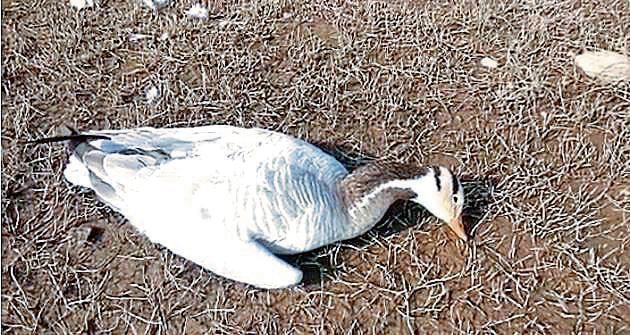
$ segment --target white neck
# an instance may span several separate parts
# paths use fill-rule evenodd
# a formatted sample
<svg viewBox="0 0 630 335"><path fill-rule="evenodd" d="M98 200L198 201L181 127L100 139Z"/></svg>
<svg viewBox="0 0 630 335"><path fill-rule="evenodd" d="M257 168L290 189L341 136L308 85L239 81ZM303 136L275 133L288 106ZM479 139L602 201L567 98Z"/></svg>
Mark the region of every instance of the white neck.
<svg viewBox="0 0 630 335"><path fill-rule="evenodd" d="M357 236L366 232L372 228L381 220L388 209L396 200L409 200L416 197L422 203L421 198L430 192L423 192L423 190L429 187L434 187L430 178L424 176L417 179L398 179L387 182L376 187L364 195L348 206L348 213L350 220L349 235Z"/></svg>

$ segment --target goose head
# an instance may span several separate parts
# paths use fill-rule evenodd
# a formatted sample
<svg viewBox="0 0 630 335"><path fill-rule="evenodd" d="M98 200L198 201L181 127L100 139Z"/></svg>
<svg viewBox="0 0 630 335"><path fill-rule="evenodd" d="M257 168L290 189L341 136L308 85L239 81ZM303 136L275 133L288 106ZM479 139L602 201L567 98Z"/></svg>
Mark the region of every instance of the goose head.
<svg viewBox="0 0 630 335"><path fill-rule="evenodd" d="M419 168L402 164L386 162L375 162L359 168L341 182L341 192L345 203L353 220L363 224L363 229L359 229L359 234L372 227L384 214L386 209L396 200L405 200L417 203L448 225L455 233L459 237L465 241L469 240L461 218L464 201L464 193L461 184L455 175L446 167L434 166Z"/></svg>
<svg viewBox="0 0 630 335"><path fill-rule="evenodd" d="M446 167L433 166L426 169L426 173L414 179L408 180L407 187L413 191L413 195L409 200L419 204L425 208L439 219L447 224L454 233L463 240L467 242L468 238L462 220L462 213L464 201L464 195L463 188L455 175Z"/></svg>

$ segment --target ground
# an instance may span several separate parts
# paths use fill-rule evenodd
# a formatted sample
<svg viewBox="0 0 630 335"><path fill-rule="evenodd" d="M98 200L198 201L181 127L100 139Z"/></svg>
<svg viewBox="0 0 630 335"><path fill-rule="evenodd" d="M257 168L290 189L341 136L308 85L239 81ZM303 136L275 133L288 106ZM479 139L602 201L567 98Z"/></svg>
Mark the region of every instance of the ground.
<svg viewBox="0 0 630 335"><path fill-rule="evenodd" d="M629 51L630 13L627 1L344 1L211 1L208 20L189 19L184 13L193 3L181 0L156 12L135 1L105 0L79 12L66 1L2 1L2 326L5 333L355 333L547 333L630 333L629 127L630 89L628 84L611 85L589 78L573 65L573 56L585 50ZM447 164L465 180L467 222L475 238L467 244L457 240L445 227L415 205L397 203L379 226L363 237L289 259L310 273L305 284L290 289L266 291L218 277L150 242L88 192L70 186L61 176L66 157L63 145L32 146L23 141L59 133L63 124L85 130L145 126L161 126L228 124L278 130L331 148L341 158L386 158L414 164ZM484 56L497 60L497 68L481 66ZM147 101L146 91L157 95Z"/></svg>

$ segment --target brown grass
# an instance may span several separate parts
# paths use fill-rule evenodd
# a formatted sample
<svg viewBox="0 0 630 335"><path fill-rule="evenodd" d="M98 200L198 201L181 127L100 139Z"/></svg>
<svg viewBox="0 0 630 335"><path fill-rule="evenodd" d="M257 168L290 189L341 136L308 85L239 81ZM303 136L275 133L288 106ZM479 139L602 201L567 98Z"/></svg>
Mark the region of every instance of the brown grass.
<svg viewBox="0 0 630 335"><path fill-rule="evenodd" d="M439 1L413 2L335 1L320 5L313 1L210 2L211 18L205 22L188 19L183 13L192 4L182 0L156 14L133 1L102 1L98 7L77 12L64 1L2 1L2 327L6 333L245 333L628 333L630 309L629 132L630 89L627 83L612 87L592 81L574 68L571 56L589 48L629 52L630 14L627 1ZM465 246L415 206L399 204L379 227L361 239L335 245L292 260L314 271L313 282L288 290L266 291L222 279L151 243L89 194L70 187L60 174L66 157L61 146L23 146L20 141L52 134L62 123L84 129L215 124L223 123L280 130L310 141L336 143L344 154L394 157L400 161L448 164L467 178L468 211L476 239ZM153 84L161 93L154 104L146 104L143 92ZM479 60L490 55L501 65L493 70L480 67ZM139 33L149 37L134 41L129 36Z"/></svg>

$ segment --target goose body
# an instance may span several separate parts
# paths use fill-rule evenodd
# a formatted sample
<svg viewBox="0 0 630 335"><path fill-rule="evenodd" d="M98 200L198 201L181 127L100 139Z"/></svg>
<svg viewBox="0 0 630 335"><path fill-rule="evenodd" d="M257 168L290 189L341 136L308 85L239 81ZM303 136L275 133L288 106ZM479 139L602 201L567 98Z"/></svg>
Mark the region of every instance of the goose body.
<svg viewBox="0 0 630 335"><path fill-rule="evenodd" d="M70 139L71 155L64 174L71 183L92 189L107 204L124 215L134 226L151 240L192 261L222 276L264 288L277 288L295 285L302 280L302 272L281 260L274 254L296 254L359 235L370 229L380 220L391 203L399 199L415 199L446 222L460 216L456 205L447 214L439 215L441 203L452 200L434 200L418 195L439 185L437 195L442 188L448 188L463 201L463 195L458 182L446 168L424 168L414 177L403 178L395 173L387 173L375 166L367 166L351 174L334 158L311 144L284 134L261 129L214 125L204 127L163 129L145 128L88 132Z"/></svg>

